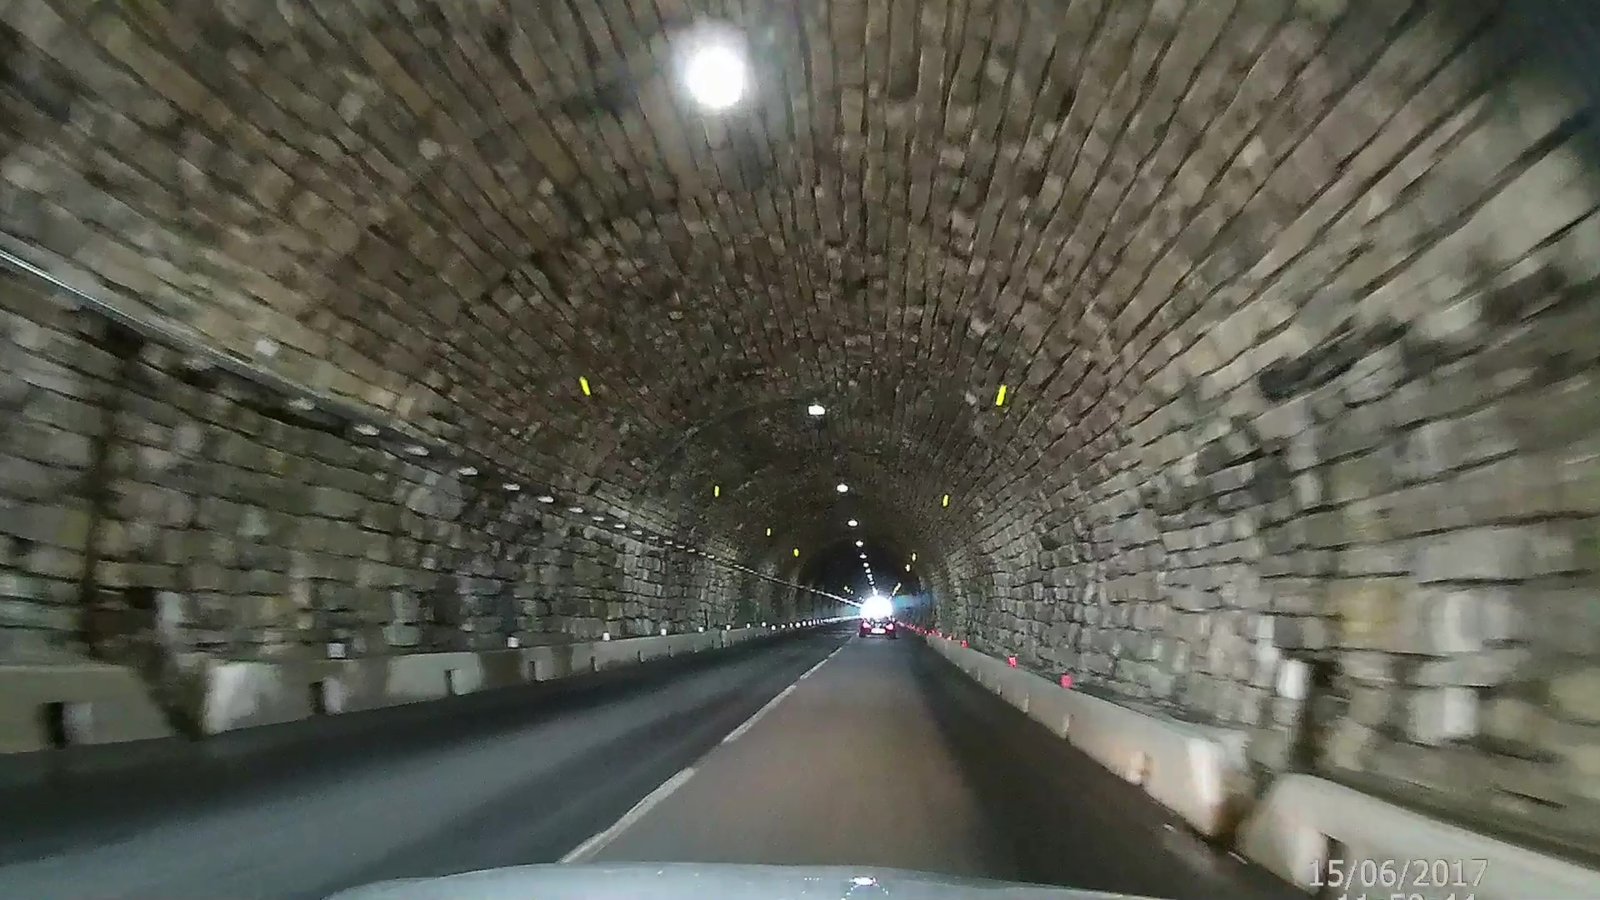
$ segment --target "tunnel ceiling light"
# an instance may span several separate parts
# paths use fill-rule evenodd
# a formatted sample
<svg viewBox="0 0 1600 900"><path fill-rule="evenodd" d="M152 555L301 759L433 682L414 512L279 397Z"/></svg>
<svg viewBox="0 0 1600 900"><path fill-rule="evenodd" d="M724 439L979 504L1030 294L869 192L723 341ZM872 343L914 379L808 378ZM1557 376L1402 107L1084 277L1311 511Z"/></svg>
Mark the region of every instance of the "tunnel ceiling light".
<svg viewBox="0 0 1600 900"><path fill-rule="evenodd" d="M538 497L538 502L545 504L550 504L554 503L555 499L553 495L546 494Z"/></svg>
<svg viewBox="0 0 1600 900"><path fill-rule="evenodd" d="M765 535L770 538L773 534L773 530L770 526L765 529Z"/></svg>
<svg viewBox="0 0 1600 900"><path fill-rule="evenodd" d="M799 548L793 548L792 553L793 557L798 558L800 554Z"/></svg>
<svg viewBox="0 0 1600 900"><path fill-rule="evenodd" d="M377 426L366 423L360 423L356 425L354 430L359 434L366 436L376 436L380 430Z"/></svg>
<svg viewBox="0 0 1600 900"><path fill-rule="evenodd" d="M606 518L602 515L592 515L592 520L596 522L601 522Z"/></svg>
<svg viewBox="0 0 1600 900"><path fill-rule="evenodd" d="M948 507L950 502L950 494L944 494L941 503L942 507Z"/></svg>
<svg viewBox="0 0 1600 900"><path fill-rule="evenodd" d="M585 376L580 376L578 380L581 391L586 396L592 396L592 392L590 384L588 380Z"/></svg>
<svg viewBox="0 0 1600 900"><path fill-rule="evenodd" d="M1001 384L998 388L995 401L995 407L1002 407L1006 401L1008 390L1007 385Z"/></svg>
<svg viewBox="0 0 1600 900"><path fill-rule="evenodd" d="M916 562L917 558L917 553L913 552L910 557L911 561L912 562Z"/></svg>
<svg viewBox="0 0 1600 900"><path fill-rule="evenodd" d="M813 401L807 408L808 415L815 417L820 417L826 414L826 408L821 404Z"/></svg>
<svg viewBox="0 0 1600 900"><path fill-rule="evenodd" d="M582 514L584 511L583 507L579 506L572 506L568 508L570 513L575 514Z"/></svg>
<svg viewBox="0 0 1600 900"><path fill-rule="evenodd" d="M841 494L849 492L849 487L846 483L842 483L837 484L835 490Z"/></svg>
<svg viewBox="0 0 1600 900"><path fill-rule="evenodd" d="M617 522L614 527L619 530L625 530L627 526L622 522Z"/></svg>
<svg viewBox="0 0 1600 900"><path fill-rule="evenodd" d="M853 528L858 526L859 524L858 520L854 519L850 519L847 523L848 526Z"/></svg>
<svg viewBox="0 0 1600 900"><path fill-rule="evenodd" d="M905 567L905 571L910 573L911 569L911 566L908 562Z"/></svg>
<svg viewBox="0 0 1600 900"><path fill-rule="evenodd" d="M477 475L479 470L475 466L468 465L464 466L458 467L457 474L463 476L472 476Z"/></svg>
<svg viewBox="0 0 1600 900"><path fill-rule="evenodd" d="M859 555L862 560L866 560L867 558L866 554L862 553L864 554Z"/></svg>
<svg viewBox="0 0 1600 900"><path fill-rule="evenodd" d="M633 529L630 533L634 536L642 536L642 531L638 529Z"/></svg>
<svg viewBox="0 0 1600 900"><path fill-rule="evenodd" d="M720 485L713 485L713 494L714 498L720 498Z"/></svg>
<svg viewBox="0 0 1600 900"><path fill-rule="evenodd" d="M706 39L697 43L690 51L684 65L682 75L684 85L693 99L704 108L711 111L723 111L735 105L745 95L748 75L744 56L731 40L723 39Z"/></svg>
<svg viewBox="0 0 1600 900"><path fill-rule="evenodd" d="M413 444L406 447L405 452L412 456L419 457L423 457L427 456L429 451L422 445Z"/></svg>
<svg viewBox="0 0 1600 900"><path fill-rule="evenodd" d="M853 543L858 548L863 547L863 541L858 540Z"/></svg>
<svg viewBox="0 0 1600 900"><path fill-rule="evenodd" d="M521 491L521 486L514 482L506 482L502 484L502 489L509 492Z"/></svg>
<svg viewBox="0 0 1600 900"><path fill-rule="evenodd" d="M287 405L292 409L303 412L315 409L315 404L312 400L302 397L298 397L291 400Z"/></svg>

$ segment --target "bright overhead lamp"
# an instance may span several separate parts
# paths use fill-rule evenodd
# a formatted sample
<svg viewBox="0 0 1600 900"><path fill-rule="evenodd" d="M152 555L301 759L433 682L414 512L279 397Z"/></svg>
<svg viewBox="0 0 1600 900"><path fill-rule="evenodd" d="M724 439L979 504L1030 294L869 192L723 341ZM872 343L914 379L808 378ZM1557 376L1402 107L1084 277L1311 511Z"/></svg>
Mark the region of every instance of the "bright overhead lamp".
<svg viewBox="0 0 1600 900"><path fill-rule="evenodd" d="M704 108L711 111L723 111L735 105L745 95L748 77L746 61L743 54L730 40L703 40L690 50L682 71L683 83L691 97Z"/></svg>
<svg viewBox="0 0 1600 900"><path fill-rule="evenodd" d="M858 540L853 543L858 548L863 547L863 541Z"/></svg>
<svg viewBox="0 0 1600 900"><path fill-rule="evenodd" d="M859 523L857 519L849 519L847 523L848 526L853 528L858 527Z"/></svg>
<svg viewBox="0 0 1600 900"><path fill-rule="evenodd" d="M849 492L849 487L847 484L840 482L842 483L837 484L835 489L839 493L843 494Z"/></svg>
<svg viewBox="0 0 1600 900"><path fill-rule="evenodd" d="M807 408L808 415L815 417L820 417L826 414L826 408L819 403L813 402Z"/></svg>

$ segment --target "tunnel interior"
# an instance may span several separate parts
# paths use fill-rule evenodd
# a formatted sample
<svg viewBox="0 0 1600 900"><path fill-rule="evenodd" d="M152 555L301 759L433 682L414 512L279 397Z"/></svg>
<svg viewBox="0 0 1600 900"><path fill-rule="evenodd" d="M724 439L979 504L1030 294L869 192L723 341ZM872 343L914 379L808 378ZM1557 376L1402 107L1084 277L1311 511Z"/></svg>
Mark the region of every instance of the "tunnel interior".
<svg viewBox="0 0 1600 900"><path fill-rule="evenodd" d="M173 716L192 718L204 662L418 654L647 635L834 613L862 584L914 593L918 621L1135 707L1240 733L1261 770L1311 769L1570 850L1600 839L1600 524L1596 170L1592 73L1571 36L1594 33L1586 3L1361 0L809 2L315 3L310 0L118 4L0 2L0 252L0 495L0 664L135 666ZM681 53L711 26L732 31L750 59L750 95L717 115L695 107L677 78Z"/></svg>

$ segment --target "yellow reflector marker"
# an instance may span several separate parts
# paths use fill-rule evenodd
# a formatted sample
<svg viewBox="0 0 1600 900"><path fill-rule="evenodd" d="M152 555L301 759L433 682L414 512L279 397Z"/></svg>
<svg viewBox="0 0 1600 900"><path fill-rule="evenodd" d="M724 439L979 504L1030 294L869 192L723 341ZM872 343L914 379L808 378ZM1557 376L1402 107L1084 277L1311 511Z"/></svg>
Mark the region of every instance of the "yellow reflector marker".
<svg viewBox="0 0 1600 900"><path fill-rule="evenodd" d="M995 402L996 407L1000 407L1003 406L1006 398L1008 389L1006 385L1002 384L998 389Z"/></svg>
<svg viewBox="0 0 1600 900"><path fill-rule="evenodd" d="M948 507L950 502L950 495L944 494L942 499L942 507Z"/></svg>
<svg viewBox="0 0 1600 900"><path fill-rule="evenodd" d="M580 375L579 382L580 388L585 396L592 396L591 387L586 377Z"/></svg>
<svg viewBox="0 0 1600 900"><path fill-rule="evenodd" d="M799 548L794 548L792 552L794 557L798 558L800 554Z"/></svg>
<svg viewBox="0 0 1600 900"><path fill-rule="evenodd" d="M720 497L720 485L713 485L713 493L714 497Z"/></svg>
<svg viewBox="0 0 1600 900"><path fill-rule="evenodd" d="M772 537L772 528L767 526L765 533L767 537Z"/></svg>

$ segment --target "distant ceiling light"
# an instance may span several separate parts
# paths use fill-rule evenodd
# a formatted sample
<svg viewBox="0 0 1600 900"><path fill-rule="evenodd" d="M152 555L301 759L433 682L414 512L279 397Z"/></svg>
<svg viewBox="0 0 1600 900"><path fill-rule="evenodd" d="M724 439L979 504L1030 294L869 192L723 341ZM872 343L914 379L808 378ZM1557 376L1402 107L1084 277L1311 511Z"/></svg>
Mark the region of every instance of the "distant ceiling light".
<svg viewBox="0 0 1600 900"><path fill-rule="evenodd" d="M950 502L950 494L944 494L942 498L942 507L948 507Z"/></svg>
<svg viewBox="0 0 1600 900"><path fill-rule="evenodd" d="M866 560L867 558L866 554L862 553L864 554L859 555L862 560Z"/></svg>
<svg viewBox="0 0 1600 900"><path fill-rule="evenodd" d="M826 412L826 408L819 403L813 402L807 408L807 412L810 416L817 417L823 416Z"/></svg>
<svg viewBox="0 0 1600 900"><path fill-rule="evenodd" d="M292 400L288 404L290 408L299 411L309 411L314 409L315 405L313 401L307 398L300 397Z"/></svg>
<svg viewBox="0 0 1600 900"><path fill-rule="evenodd" d="M358 433L365 436L375 436L380 432L377 426L366 423L361 423L356 425L354 430Z"/></svg>
<svg viewBox="0 0 1600 900"><path fill-rule="evenodd" d="M642 531L638 529L633 529L631 533L634 536L642 536Z"/></svg>
<svg viewBox="0 0 1600 900"><path fill-rule="evenodd" d="M863 547L863 541L857 539L854 543L857 548Z"/></svg>
<svg viewBox="0 0 1600 900"><path fill-rule="evenodd" d="M604 521L605 516L601 515L593 515L592 518L593 521L598 522Z"/></svg>
<svg viewBox="0 0 1600 900"><path fill-rule="evenodd" d="M568 508L570 513L575 514L582 514L585 510L580 506L573 506Z"/></svg>
<svg viewBox="0 0 1600 900"><path fill-rule="evenodd" d="M713 485L713 497L720 497L720 485Z"/></svg>
<svg viewBox="0 0 1600 900"><path fill-rule="evenodd" d="M913 563L917 560L917 554L913 551L910 558Z"/></svg>
<svg viewBox="0 0 1600 900"><path fill-rule="evenodd" d="M473 466L467 465L457 468L457 474L464 476L472 476L478 474L478 469Z"/></svg>
<svg viewBox="0 0 1600 900"><path fill-rule="evenodd" d="M742 98L745 92L747 77L746 64L742 54L728 41L707 41L693 49L684 67L683 74L684 84L695 101L710 111L720 111L730 108Z"/></svg>
<svg viewBox="0 0 1600 900"><path fill-rule="evenodd" d="M554 502L555 499L552 495L546 494L538 497L538 502L545 504L550 504Z"/></svg>
<svg viewBox="0 0 1600 900"><path fill-rule="evenodd" d="M584 376L580 376L579 381L579 385L582 392L585 396L592 396L591 388L588 379Z"/></svg>
<svg viewBox="0 0 1600 900"><path fill-rule="evenodd" d="M849 488L848 484L842 483L836 484L836 491L842 494L848 492Z"/></svg>
<svg viewBox="0 0 1600 900"><path fill-rule="evenodd" d="M911 565L908 563L905 567L905 572L910 572L911 570Z"/></svg>
<svg viewBox="0 0 1600 900"><path fill-rule="evenodd" d="M521 491L521 486L514 482L506 482L502 484L503 490L511 492Z"/></svg>
<svg viewBox="0 0 1600 900"><path fill-rule="evenodd" d="M405 452L410 455L418 457L423 457L428 455L428 451L426 447L414 444L406 447Z"/></svg>
<svg viewBox="0 0 1600 900"><path fill-rule="evenodd" d="M798 558L800 554L799 548L793 548L792 553L793 557Z"/></svg>
<svg viewBox="0 0 1600 900"><path fill-rule="evenodd" d="M854 519L850 519L846 524L850 527L857 527L859 524L858 520Z"/></svg>
<svg viewBox="0 0 1600 900"><path fill-rule="evenodd" d="M618 530L625 530L627 526L622 522L617 522L614 527Z"/></svg>
<svg viewBox="0 0 1600 900"><path fill-rule="evenodd" d="M1006 384L1001 384L998 389L996 396L995 403L995 407L1002 407L1004 404L1007 396L1008 388Z"/></svg>

